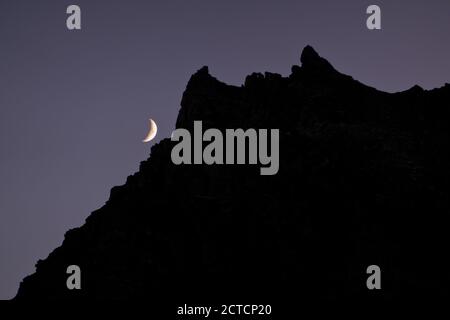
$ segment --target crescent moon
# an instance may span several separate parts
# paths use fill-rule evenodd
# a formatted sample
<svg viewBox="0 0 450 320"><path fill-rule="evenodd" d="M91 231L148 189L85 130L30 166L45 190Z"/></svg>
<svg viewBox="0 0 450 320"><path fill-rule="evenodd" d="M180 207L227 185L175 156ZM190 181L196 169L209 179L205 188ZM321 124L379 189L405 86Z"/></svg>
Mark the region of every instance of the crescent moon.
<svg viewBox="0 0 450 320"><path fill-rule="evenodd" d="M149 119L149 131L147 135L142 141L142 142L146 143L152 140L156 136L157 132L157 126L155 122L151 119Z"/></svg>

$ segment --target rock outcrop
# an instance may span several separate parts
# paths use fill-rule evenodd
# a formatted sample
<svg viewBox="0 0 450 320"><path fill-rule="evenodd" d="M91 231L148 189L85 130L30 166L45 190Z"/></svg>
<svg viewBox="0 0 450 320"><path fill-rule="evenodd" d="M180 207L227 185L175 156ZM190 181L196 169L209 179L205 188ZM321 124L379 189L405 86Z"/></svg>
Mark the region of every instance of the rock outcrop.
<svg viewBox="0 0 450 320"><path fill-rule="evenodd" d="M391 299L428 295L448 296L450 266L446 256L449 239L447 216L450 212L449 127L450 85L428 91L416 86L406 91L393 94L378 91L336 71L334 67L308 46L301 55L302 66L294 66L289 77L267 72L249 75L241 87L227 85L211 76L205 66L191 77L183 96L176 127L192 130L193 120L202 120L204 128L280 128L280 165L278 175L261 176L256 165L173 165L170 156L173 142L166 138L152 148L150 157L141 163L139 171L128 178L125 185L112 188L110 198L104 206L90 215L83 226L66 232L64 243L36 266L36 273L24 279L15 299L131 299L168 296L195 299L214 299L220 297L292 297L351 298L372 297ZM380 266L382 273L382 291L369 291L366 286L367 267L374 264ZM80 265L82 272L82 290L66 290L67 265Z"/></svg>

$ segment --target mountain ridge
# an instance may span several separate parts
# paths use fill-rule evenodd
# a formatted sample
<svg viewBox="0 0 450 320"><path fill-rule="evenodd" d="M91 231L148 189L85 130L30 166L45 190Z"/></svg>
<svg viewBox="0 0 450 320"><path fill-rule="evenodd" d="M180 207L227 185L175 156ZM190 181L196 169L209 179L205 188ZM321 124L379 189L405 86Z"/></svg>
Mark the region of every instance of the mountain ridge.
<svg viewBox="0 0 450 320"><path fill-rule="evenodd" d="M151 291L164 295L174 291L182 298L189 294L199 298L238 291L242 294L272 294L301 288L299 295L336 299L374 296L365 286L367 265L379 264L383 272L383 299L412 296L417 290L432 291L437 295L447 295L448 276L439 272L449 265L441 254L447 239L444 214L450 208L448 195L450 176L447 151L450 85L428 91L416 86L400 93L386 93L365 85L339 72L309 45L301 53L302 66L294 66L288 78L271 72L249 74L242 86L230 86L212 77L204 66L191 76L181 101L176 127L192 130L193 120L202 120L204 128L278 128L280 132L280 170L276 176L260 177L255 166L173 165L169 156L173 143L167 138L152 146L150 158L140 163L139 171L128 177L125 185L113 187L106 205L90 214L83 226L67 231L62 245L36 264L36 273L24 279L15 299L39 298L58 299L147 298ZM67 290L65 268L71 264L81 265L83 290Z"/></svg>

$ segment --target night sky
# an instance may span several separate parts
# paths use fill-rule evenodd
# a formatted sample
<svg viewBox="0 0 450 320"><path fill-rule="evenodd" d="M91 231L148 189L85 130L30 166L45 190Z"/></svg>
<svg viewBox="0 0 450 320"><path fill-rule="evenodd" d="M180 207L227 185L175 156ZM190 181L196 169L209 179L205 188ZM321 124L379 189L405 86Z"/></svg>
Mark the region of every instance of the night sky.
<svg viewBox="0 0 450 320"><path fill-rule="evenodd" d="M102 206L108 198L111 187L123 184L128 176L138 170L139 163L148 157L151 145L141 143L148 129L148 117L157 121L159 131L155 141L169 136L174 127L182 94L191 74L206 64L212 75L227 83L241 85L248 73L269 71L288 75L292 65L299 64L301 49L309 43L340 71L378 89L393 92L405 90L417 84L427 89L439 87L450 81L450 0L363 1L359 0L231 1L191 0L187 1L89 0L66 1L62 0L0 0L0 291L0 300L14 296L23 277L33 272L36 261L44 258L62 242L65 231L83 224L90 212ZM66 7L71 4L80 5L82 12L82 31L69 31L66 27ZM382 12L382 30L369 31L366 27L366 8L372 4L380 5Z"/></svg>

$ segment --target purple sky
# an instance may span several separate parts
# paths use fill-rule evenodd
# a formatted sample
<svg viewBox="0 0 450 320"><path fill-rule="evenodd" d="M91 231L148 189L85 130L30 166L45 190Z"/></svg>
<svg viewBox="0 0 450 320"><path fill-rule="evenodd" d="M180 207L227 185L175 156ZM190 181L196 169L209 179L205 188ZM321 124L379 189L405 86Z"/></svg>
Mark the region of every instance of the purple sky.
<svg viewBox="0 0 450 320"><path fill-rule="evenodd" d="M0 300L14 297L21 279L34 271L35 261L44 258L63 241L64 231L82 224L91 211L102 206L108 197L110 188L124 183L127 176L137 171L140 162L148 157L151 144L144 144L140 141L146 134L149 116L158 123L159 131L156 140L169 136L174 126L182 93L191 74L204 65L208 65L211 73L223 81L240 86L248 73L270 71L288 75L293 64L299 64L301 49L309 43L339 70L366 84L391 92L405 90L417 83L427 89L441 86L450 81L450 0L399 0L395 1L335 0L282 1L246 0L226 1L196 0L183 1L105 0L0 0L0 290ZM66 6L77 3L82 9L82 31L66 30ZM377 3L382 9L382 31L369 31L366 27L366 7Z"/></svg>

